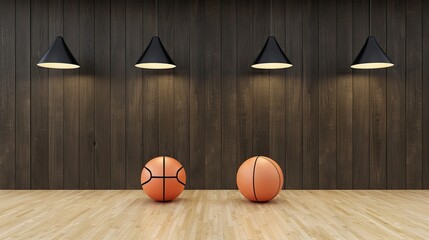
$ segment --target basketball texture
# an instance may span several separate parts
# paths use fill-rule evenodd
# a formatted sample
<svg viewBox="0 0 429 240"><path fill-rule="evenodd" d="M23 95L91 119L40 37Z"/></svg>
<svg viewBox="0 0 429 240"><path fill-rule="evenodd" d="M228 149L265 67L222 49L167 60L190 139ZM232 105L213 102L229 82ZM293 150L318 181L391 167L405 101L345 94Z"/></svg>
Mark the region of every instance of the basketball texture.
<svg viewBox="0 0 429 240"><path fill-rule="evenodd" d="M257 156L250 158L243 163L238 170L236 179L238 188L241 194L248 199L255 202L264 202L268 201L272 199L279 194L282 188L284 179L282 170L278 164L273 160L267 157L261 156Z"/></svg>
<svg viewBox="0 0 429 240"><path fill-rule="evenodd" d="M164 202L171 201L178 197L184 189L186 184L186 174L185 170L181 164L175 159L170 157L165 156L161 156L153 159L148 162L142 170L141 177L141 184L142 188L147 195L151 198L156 201Z"/></svg>

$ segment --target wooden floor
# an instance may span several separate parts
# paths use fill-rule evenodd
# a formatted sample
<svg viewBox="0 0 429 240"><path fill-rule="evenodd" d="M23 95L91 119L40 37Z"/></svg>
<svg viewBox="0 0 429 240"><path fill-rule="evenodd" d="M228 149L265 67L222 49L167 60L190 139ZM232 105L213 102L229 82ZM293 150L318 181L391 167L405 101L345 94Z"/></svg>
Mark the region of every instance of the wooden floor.
<svg viewBox="0 0 429 240"><path fill-rule="evenodd" d="M284 191L271 202L260 204L252 203L242 198L236 190L186 190L176 201L168 203L158 203L148 199L142 191L137 190L57 191L31 191L0 191L0 239L188 239L349 239L429 239L429 191L316 191Z"/></svg>

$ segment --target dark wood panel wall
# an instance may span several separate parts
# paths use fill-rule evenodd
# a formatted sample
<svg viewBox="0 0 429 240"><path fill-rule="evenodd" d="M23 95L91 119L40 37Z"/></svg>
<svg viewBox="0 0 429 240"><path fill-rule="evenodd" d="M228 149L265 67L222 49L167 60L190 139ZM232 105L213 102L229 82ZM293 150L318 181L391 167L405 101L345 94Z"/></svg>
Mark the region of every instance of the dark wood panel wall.
<svg viewBox="0 0 429 240"><path fill-rule="evenodd" d="M238 167L245 159L255 155L266 155L276 160L285 172L285 189L429 189L429 46L429 2L421 0L372 0L371 7L368 0L274 0L270 1L260 0L126 0L2 0L0 4L0 189L112 189L139 188L139 177L142 166L150 159L159 155L173 156L181 161L188 173L188 188L213 189L235 189L235 174ZM362 71L351 70L349 66L369 34L369 24L373 34L395 63L396 67L386 70ZM49 70L37 68L36 64L56 35L62 35L81 65L79 70ZM162 71L141 70L133 66L153 35L159 35L177 65L177 69ZM250 66L269 35L274 35L295 66L291 69L271 71L254 70Z"/></svg>

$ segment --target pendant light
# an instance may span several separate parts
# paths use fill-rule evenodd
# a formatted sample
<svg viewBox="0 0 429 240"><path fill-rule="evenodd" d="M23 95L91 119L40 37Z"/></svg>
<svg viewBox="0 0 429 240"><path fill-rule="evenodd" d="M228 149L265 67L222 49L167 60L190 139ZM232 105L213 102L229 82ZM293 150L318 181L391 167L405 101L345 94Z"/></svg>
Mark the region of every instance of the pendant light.
<svg viewBox="0 0 429 240"><path fill-rule="evenodd" d="M140 57L135 65L135 67L146 69L171 69L176 67L173 61L164 47L159 37L157 36L153 36L148 46L143 53L141 57ZM158 33L159 31L159 1L157 1L158 26Z"/></svg>
<svg viewBox="0 0 429 240"><path fill-rule="evenodd" d="M160 38L156 36L151 39L151 40L148 46L144 52L135 65L136 67L146 69L168 69L175 68L176 66L164 47L161 42Z"/></svg>
<svg viewBox="0 0 429 240"><path fill-rule="evenodd" d="M252 68L261 69L280 69L289 68L293 66L279 45L274 36L269 36L264 46L261 51L252 65ZM272 0L270 2L270 31L272 34Z"/></svg>
<svg viewBox="0 0 429 240"><path fill-rule="evenodd" d="M45 54L38 63L37 66L46 68L57 69L73 69L80 68L80 66L67 46L64 40L61 36L58 36L48 49Z"/></svg>
<svg viewBox="0 0 429 240"><path fill-rule="evenodd" d="M371 36L371 0L369 0L369 29L370 35L367 39L363 47L352 64L350 68L357 69L377 69L386 68L394 66L394 65L390 59L386 54L378 43L374 36Z"/></svg>

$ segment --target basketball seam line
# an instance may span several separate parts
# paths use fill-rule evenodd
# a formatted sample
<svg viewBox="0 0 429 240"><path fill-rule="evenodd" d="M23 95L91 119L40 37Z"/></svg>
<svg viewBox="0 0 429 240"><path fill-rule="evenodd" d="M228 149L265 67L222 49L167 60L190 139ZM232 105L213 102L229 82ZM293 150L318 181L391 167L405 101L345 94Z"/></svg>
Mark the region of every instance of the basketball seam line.
<svg viewBox="0 0 429 240"><path fill-rule="evenodd" d="M176 178L178 182L182 184L183 185L187 185L181 181L175 176L151 176L150 179L140 185L143 185L150 181L152 178L159 178L157 179L164 178Z"/></svg>
<svg viewBox="0 0 429 240"><path fill-rule="evenodd" d="M152 176L152 178L176 178L176 176Z"/></svg>
<svg viewBox="0 0 429 240"><path fill-rule="evenodd" d="M147 169L150 174L150 176L148 180L143 183L141 183L141 186L145 185L147 183L151 180L153 176L152 175L152 171L151 173L150 169L145 166L144 168Z"/></svg>
<svg viewBox="0 0 429 240"><path fill-rule="evenodd" d="M255 184L255 174L257 159L258 161L259 155L255 160L253 169L252 178L253 190L254 196L256 201L259 202L256 195Z"/></svg>
<svg viewBox="0 0 429 240"><path fill-rule="evenodd" d="M176 178L178 182L184 186L186 186L186 184L181 181L178 176L179 173L182 168L183 170L183 166L179 168L176 173Z"/></svg>
<svg viewBox="0 0 429 240"><path fill-rule="evenodd" d="M272 164L276 170L276 171L278 174L279 180L278 185L279 183L279 187L276 193L273 197L266 201L269 201L276 197L277 195L277 194L281 188L282 186L280 185L281 181L280 174L277 168L270 160L266 159L266 160Z"/></svg>
<svg viewBox="0 0 429 240"><path fill-rule="evenodd" d="M181 181L178 177L178 174L183 167L183 166L177 171L176 176L153 176L152 173L149 168L145 167L144 168L148 170L150 174L150 178L146 181L143 183L141 183L141 187L142 186L146 184L151 181L152 178L176 178L178 182L184 186L186 186L186 184Z"/></svg>
<svg viewBox="0 0 429 240"><path fill-rule="evenodd" d="M163 156L163 201L165 201L165 156Z"/></svg>

